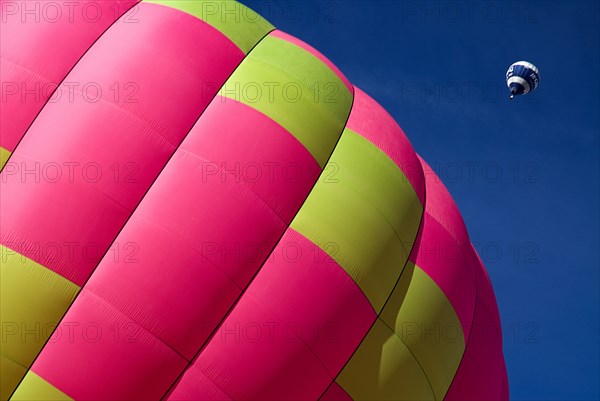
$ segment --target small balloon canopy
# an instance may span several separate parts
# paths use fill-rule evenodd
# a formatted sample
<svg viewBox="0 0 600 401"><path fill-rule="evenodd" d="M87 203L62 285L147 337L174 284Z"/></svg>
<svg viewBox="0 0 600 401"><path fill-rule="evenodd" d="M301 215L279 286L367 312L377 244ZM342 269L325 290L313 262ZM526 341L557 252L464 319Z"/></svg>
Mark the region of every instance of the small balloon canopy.
<svg viewBox="0 0 600 401"><path fill-rule="evenodd" d="M532 63L525 61L519 61L510 65L506 74L506 82L510 92L510 99L512 99L516 96L526 94L536 89L539 85L539 81L540 77L538 68Z"/></svg>

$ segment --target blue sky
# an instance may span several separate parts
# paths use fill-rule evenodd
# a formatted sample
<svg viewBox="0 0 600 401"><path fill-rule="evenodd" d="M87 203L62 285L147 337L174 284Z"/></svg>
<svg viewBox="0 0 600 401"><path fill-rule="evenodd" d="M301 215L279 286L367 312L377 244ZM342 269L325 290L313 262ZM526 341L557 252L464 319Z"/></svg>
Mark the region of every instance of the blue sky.
<svg viewBox="0 0 600 401"><path fill-rule="evenodd" d="M325 54L356 84L380 102L398 120L419 153L434 167L454 196L494 284L503 324L504 348L513 399L600 399L599 274L599 182L600 10L598 2L570 1L479 2L325 1L244 1L281 29L308 42ZM541 84L535 93L510 102L503 78L509 64L518 60L529 60L540 68Z"/></svg>

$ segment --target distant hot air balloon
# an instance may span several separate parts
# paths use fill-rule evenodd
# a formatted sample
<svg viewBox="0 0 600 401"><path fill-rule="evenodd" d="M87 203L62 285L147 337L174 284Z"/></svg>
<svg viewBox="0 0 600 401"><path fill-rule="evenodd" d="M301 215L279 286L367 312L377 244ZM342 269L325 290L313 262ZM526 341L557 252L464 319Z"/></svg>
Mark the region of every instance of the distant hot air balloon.
<svg viewBox="0 0 600 401"><path fill-rule="evenodd" d="M510 99L512 99L516 96L526 94L536 89L539 84L539 71L537 67L531 63L526 61L519 61L512 64L508 69L506 76L506 81L510 91Z"/></svg>

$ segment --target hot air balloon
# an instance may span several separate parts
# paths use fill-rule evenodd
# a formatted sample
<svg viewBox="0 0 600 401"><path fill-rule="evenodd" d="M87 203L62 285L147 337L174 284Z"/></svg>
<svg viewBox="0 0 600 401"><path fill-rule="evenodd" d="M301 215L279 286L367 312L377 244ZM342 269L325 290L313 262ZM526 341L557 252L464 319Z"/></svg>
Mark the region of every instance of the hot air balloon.
<svg viewBox="0 0 600 401"><path fill-rule="evenodd" d="M506 75L506 83L510 90L510 99L512 99L516 96L527 94L535 90L539 84L539 72L537 67L531 63L526 61L519 61L512 64L508 69Z"/></svg>
<svg viewBox="0 0 600 401"><path fill-rule="evenodd" d="M354 86L330 60L309 45L281 31L243 5L232 1L107 1L81 1L82 6L97 3L112 11L94 23L83 17L33 25L7 11L2 40L2 83L18 83L11 93L37 79L61 84L37 96L5 96L12 114L3 117L1 144L6 164L0 174L1 400L213 400L508 399L508 383L502 350L501 325L493 289L452 197L432 170L416 153L399 125L373 98ZM62 48L60 55L36 50Z"/></svg>

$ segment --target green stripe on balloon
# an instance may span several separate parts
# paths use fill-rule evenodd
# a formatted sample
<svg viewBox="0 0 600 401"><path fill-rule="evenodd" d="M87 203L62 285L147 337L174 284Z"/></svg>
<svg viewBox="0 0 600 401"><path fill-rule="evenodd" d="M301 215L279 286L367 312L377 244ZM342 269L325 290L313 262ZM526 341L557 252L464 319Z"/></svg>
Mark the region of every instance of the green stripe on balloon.
<svg viewBox="0 0 600 401"><path fill-rule="evenodd" d="M273 25L249 8L242 4L232 0L219 1L209 0L144 0L144 2L162 5L180 10L196 17L206 22L223 33L233 42L246 54L252 49L257 42L269 32L274 29Z"/></svg>
<svg viewBox="0 0 600 401"><path fill-rule="evenodd" d="M430 384L423 370L404 342L387 326L381 320L377 319L362 343L336 380L339 385L355 400L435 400L434 394Z"/></svg>
<svg viewBox="0 0 600 401"><path fill-rule="evenodd" d="M79 291L79 287L62 276L19 253L0 245L0 258L2 262L2 268L0 272L0 319L4 335L0 352L3 358L2 374L3 386L3 390L14 388L36 356L40 347L46 342L47 337L60 319ZM34 330L25 340L25 329ZM44 308L34 308L28 307L32 304L37 305L44 305ZM10 394L3 394L2 399L6 399Z"/></svg>
<svg viewBox="0 0 600 401"><path fill-rule="evenodd" d="M419 267L409 262L384 309L348 363L340 373L336 381L349 394L355 399L443 399L455 375L465 349L465 344L460 322L449 300L433 280Z"/></svg>
<svg viewBox="0 0 600 401"><path fill-rule="evenodd" d="M417 234L423 208L411 185L397 165L382 151L366 139L346 128L320 179L290 226L318 245L343 267L354 279L369 299L375 311L379 313L397 281L408 258L408 254Z"/></svg>
<svg viewBox="0 0 600 401"><path fill-rule="evenodd" d="M285 128L305 146L317 161L321 167L325 165L342 132L351 108L353 95L334 72L316 57L305 50L284 40L268 35L252 51L240 65L221 89L220 95L246 104L267 115Z"/></svg>
<svg viewBox="0 0 600 401"><path fill-rule="evenodd" d="M444 293L432 279L420 268L409 262L390 298L382 312L380 318L386 325L394 330L396 334L404 343L419 362L430 382L437 399L443 399L458 369L465 347L464 337L460 321L452 305Z"/></svg>
<svg viewBox="0 0 600 401"><path fill-rule="evenodd" d="M2 147L0 147L0 171L1 171L8 160L11 154L12 153L8 150Z"/></svg>
<svg viewBox="0 0 600 401"><path fill-rule="evenodd" d="M57 401L70 401L74 400L47 381L32 371L28 371L22 382L15 392L15 393L10 399L14 401L46 401L50 400Z"/></svg>

